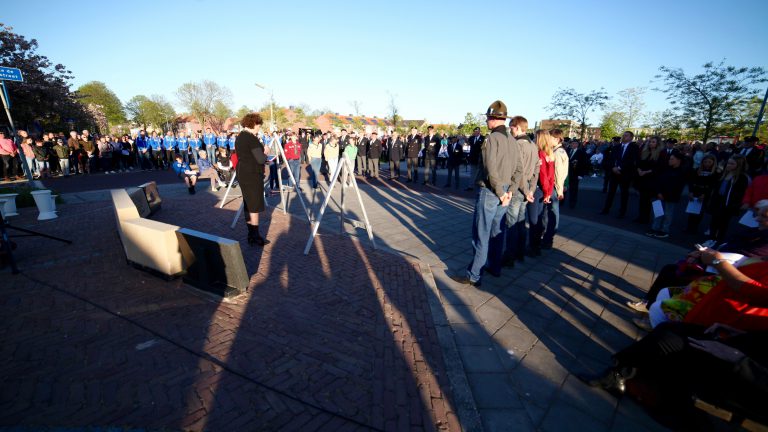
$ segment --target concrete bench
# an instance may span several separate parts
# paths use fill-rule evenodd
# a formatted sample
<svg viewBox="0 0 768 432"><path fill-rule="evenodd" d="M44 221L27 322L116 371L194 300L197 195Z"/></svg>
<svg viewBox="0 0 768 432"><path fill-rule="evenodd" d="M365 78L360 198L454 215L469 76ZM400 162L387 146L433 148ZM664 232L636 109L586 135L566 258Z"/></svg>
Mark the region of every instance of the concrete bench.
<svg viewBox="0 0 768 432"><path fill-rule="evenodd" d="M113 205L121 241L128 261L136 265L153 270L170 277L182 274L185 269L176 234L180 227L177 226L141 218L133 201L126 191L122 189L111 190Z"/></svg>
<svg viewBox="0 0 768 432"><path fill-rule="evenodd" d="M144 191L147 203L150 211L150 215L155 213L161 209L161 205L162 201L155 181L151 181L141 185L137 187Z"/></svg>
<svg viewBox="0 0 768 432"><path fill-rule="evenodd" d="M198 231L182 228L176 232L186 268L184 281L195 287L226 297L238 295L246 291L249 283L249 278L245 266L239 242Z"/></svg>

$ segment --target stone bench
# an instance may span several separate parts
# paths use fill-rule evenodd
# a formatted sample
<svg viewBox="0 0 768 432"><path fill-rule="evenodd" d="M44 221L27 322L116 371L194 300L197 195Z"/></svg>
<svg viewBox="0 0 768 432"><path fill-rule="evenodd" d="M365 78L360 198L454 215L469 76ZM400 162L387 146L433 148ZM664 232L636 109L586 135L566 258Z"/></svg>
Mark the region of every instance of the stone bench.
<svg viewBox="0 0 768 432"><path fill-rule="evenodd" d="M157 272L168 277L172 277L182 274L184 270L184 265L176 233L180 227L152 220L141 218L134 202L124 189L114 189L111 193L119 233L127 260L131 263Z"/></svg>
<svg viewBox="0 0 768 432"><path fill-rule="evenodd" d="M168 277L183 276L185 282L195 287L221 296L229 297L240 294L247 289L249 279L238 240L237 241L149 219L142 218L131 196L123 189L116 189L111 191L113 206L119 234L128 262Z"/></svg>

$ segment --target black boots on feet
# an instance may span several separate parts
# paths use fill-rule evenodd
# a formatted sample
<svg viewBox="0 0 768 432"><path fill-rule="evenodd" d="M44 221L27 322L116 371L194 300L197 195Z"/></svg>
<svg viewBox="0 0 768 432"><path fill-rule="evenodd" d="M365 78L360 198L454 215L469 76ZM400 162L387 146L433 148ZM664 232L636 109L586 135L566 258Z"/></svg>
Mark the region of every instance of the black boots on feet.
<svg viewBox="0 0 768 432"><path fill-rule="evenodd" d="M259 232L259 225L254 226L246 223L248 234L247 240L249 245L253 245L262 246L266 245L270 243L270 241L262 238Z"/></svg>

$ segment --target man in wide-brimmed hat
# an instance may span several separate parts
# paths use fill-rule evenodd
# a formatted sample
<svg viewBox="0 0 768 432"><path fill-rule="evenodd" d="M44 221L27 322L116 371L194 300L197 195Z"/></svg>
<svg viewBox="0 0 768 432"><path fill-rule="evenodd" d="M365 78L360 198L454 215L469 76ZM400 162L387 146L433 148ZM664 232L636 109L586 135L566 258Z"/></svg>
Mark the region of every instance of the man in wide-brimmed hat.
<svg viewBox="0 0 768 432"><path fill-rule="evenodd" d="M490 132L482 147L479 171L476 181L479 188L475 207L473 229L473 240L474 258L464 275L451 277L459 283L479 286L482 273L490 268L499 269L489 271L492 275L500 277L500 256L495 257L499 263L488 262L488 249L491 238L501 236L501 221L511 198L510 185L518 185L522 171L519 152L514 144L515 140L505 126L505 122L508 117L506 105L502 102L497 100L490 105L486 113L487 126Z"/></svg>

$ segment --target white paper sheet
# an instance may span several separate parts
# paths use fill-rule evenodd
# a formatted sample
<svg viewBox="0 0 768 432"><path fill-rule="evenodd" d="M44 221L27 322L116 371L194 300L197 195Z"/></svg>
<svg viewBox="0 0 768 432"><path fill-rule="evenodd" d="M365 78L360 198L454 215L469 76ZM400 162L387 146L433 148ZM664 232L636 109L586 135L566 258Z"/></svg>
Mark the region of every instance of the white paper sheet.
<svg viewBox="0 0 768 432"><path fill-rule="evenodd" d="M739 221L739 223L746 226L751 228L755 228L758 227L758 223L754 216L753 211L748 209Z"/></svg>
<svg viewBox="0 0 768 432"><path fill-rule="evenodd" d="M655 219L656 218L664 216L664 211L663 204L661 200L656 200L652 202L652 206Z"/></svg>
<svg viewBox="0 0 768 432"><path fill-rule="evenodd" d="M693 199L689 201L686 209L686 213L699 215L702 211L702 202L698 199Z"/></svg>

